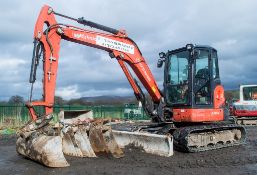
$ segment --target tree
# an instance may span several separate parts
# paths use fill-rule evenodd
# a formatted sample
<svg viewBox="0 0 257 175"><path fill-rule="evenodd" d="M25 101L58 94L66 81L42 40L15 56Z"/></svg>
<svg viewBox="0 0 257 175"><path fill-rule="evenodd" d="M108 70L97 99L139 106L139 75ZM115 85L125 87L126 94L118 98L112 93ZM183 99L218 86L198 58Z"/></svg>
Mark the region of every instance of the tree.
<svg viewBox="0 0 257 175"><path fill-rule="evenodd" d="M68 104L71 105L85 105L83 100L81 99L72 99L68 101Z"/></svg>
<svg viewBox="0 0 257 175"><path fill-rule="evenodd" d="M14 95L16 96L11 96L8 102L10 104L16 104L17 105L25 103L24 102L24 98L18 95Z"/></svg>
<svg viewBox="0 0 257 175"><path fill-rule="evenodd" d="M55 96L54 104L57 105L62 105L66 104L66 102L63 98L59 96Z"/></svg>

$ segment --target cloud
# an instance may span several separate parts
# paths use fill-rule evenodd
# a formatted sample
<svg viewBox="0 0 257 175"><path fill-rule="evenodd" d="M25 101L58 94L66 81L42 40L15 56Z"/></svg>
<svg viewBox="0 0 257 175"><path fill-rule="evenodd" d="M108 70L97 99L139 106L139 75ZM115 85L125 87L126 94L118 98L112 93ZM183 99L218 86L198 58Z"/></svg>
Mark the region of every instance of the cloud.
<svg viewBox="0 0 257 175"><path fill-rule="evenodd" d="M73 85L71 86L63 87L56 90L56 95L59 96L63 97L64 99L79 98L81 97L81 93L79 92L78 91L78 87L77 85Z"/></svg>
<svg viewBox="0 0 257 175"><path fill-rule="evenodd" d="M56 91L56 95L59 96L60 96L67 100L68 99L78 98L85 97L91 97L104 95L113 95L124 96L130 94L131 94L132 90L129 88L117 88L113 89L111 94L109 89L89 89L85 91L82 90L82 91L79 90L78 85L71 85L73 86L62 87L57 89Z"/></svg>
<svg viewBox="0 0 257 175"><path fill-rule="evenodd" d="M185 46L188 43L192 43L204 45L210 45L214 47L218 50L221 76L222 81L226 89L232 89L237 88L239 83L257 83L257 71L256 67L257 53L257 47L256 43L257 33L257 17L255 14L257 10L257 2L253 0L240 0L231 2L222 0L210 1L202 0L192 1L188 0L174 1L165 0L161 1L149 0L137 0L125 1L111 0L107 1L103 0L96 1L92 0L77 0L70 2L62 0L56 1L44 0L39 2L31 0L25 1L14 0L1 2L0 11L0 18L1 22L0 35L0 100L5 100L14 95L21 95L26 98L30 90L30 86L28 82L29 76L32 51L32 45L34 25L41 7L46 3L53 7L55 11L77 18L83 16L88 20L119 29L126 29L129 36L137 43L156 79L162 90L163 73L163 69L157 69L156 64L159 52L170 50ZM111 59L106 52L66 41L62 41L61 45L57 83L57 89L56 94L62 96L67 99L84 96L99 95L111 95L115 94L124 95L133 95L133 92L128 82L119 65L115 59ZM34 98L41 98L42 85L41 82L42 77L41 68L38 72L37 82L34 87ZM77 26L84 27L61 18L57 17L58 22L72 24Z"/></svg>
<svg viewBox="0 0 257 175"><path fill-rule="evenodd" d="M14 70L18 68L20 66L26 63L26 61L14 58L11 59L11 58L4 57L6 58L4 59L0 62L0 69L3 69L7 67L11 69L15 69Z"/></svg>

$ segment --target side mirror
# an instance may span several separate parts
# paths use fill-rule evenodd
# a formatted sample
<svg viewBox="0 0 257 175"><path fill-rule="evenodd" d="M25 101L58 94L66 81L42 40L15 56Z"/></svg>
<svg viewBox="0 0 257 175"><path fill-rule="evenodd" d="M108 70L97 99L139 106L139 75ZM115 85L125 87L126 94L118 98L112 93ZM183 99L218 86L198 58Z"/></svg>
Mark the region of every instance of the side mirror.
<svg viewBox="0 0 257 175"><path fill-rule="evenodd" d="M187 44L186 47L187 50L192 51L194 47L194 45L192 44Z"/></svg>
<svg viewBox="0 0 257 175"><path fill-rule="evenodd" d="M162 59L158 59L157 66L159 68L161 68L163 64L163 60Z"/></svg>
<svg viewBox="0 0 257 175"><path fill-rule="evenodd" d="M159 55L159 57L163 59L164 57L165 59L166 55L164 52L160 52Z"/></svg>

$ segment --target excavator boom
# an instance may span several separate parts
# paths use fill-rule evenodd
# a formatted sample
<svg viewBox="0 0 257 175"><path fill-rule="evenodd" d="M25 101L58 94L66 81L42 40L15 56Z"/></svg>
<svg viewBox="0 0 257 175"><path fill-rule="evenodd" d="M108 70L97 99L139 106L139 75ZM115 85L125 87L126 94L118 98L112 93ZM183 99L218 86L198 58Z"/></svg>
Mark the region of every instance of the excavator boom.
<svg viewBox="0 0 257 175"><path fill-rule="evenodd" d="M44 63L43 67L44 71L43 88L43 101L30 101L27 105L29 109L31 117L35 120L37 116L33 108L35 106L44 106L45 108L46 115L52 113L53 109L54 98L59 57L60 43L62 39L107 51L111 58L116 58L128 80L138 100L142 102L144 108L149 115L158 118L157 114L154 114L147 106L142 91L132 76L128 69L127 64L130 66L152 98L153 101L156 105L160 103L161 95L158 86L142 54L134 41L127 37L126 31L113 29L90 21L87 21L83 18L76 19L54 12L52 8L48 6L44 6L41 11L35 26L34 34L35 46L33 54L30 78L30 83L34 83L36 79L36 68L38 64L38 58L40 50L42 49L44 53ZM76 21L81 24L107 32L109 33L97 32L84 29L69 25L61 24L57 23L55 19L55 14ZM44 32L44 26L48 26Z"/></svg>

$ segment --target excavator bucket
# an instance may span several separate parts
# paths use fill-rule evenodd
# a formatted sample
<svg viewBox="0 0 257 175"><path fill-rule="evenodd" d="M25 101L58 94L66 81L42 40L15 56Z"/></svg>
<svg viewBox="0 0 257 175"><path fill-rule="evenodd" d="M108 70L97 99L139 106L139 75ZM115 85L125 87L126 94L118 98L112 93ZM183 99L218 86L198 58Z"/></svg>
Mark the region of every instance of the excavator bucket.
<svg viewBox="0 0 257 175"><path fill-rule="evenodd" d="M67 119L66 116L67 112L60 112L59 116L64 115L63 117L64 124L68 124L68 127L63 129L63 150L64 154L72 156L83 157L96 157L96 154L106 153L111 154L116 158L119 158L124 156L122 151L114 139L110 126L103 126L103 120L93 120L92 111L69 111L68 114L69 114ZM76 113L81 115L74 118L72 118ZM77 127L73 125L79 124ZM70 118L70 114L72 114L71 116ZM90 124L87 123L90 122Z"/></svg>
<svg viewBox="0 0 257 175"><path fill-rule="evenodd" d="M96 125L92 124L94 126L90 126L89 130L88 131L82 127L80 127L75 133L72 129L71 127L68 132L66 132L63 136L63 150L64 154L72 156L81 157L97 157L97 155L104 154L110 154L114 157L116 158L120 158L124 156L123 152L119 147L115 140L110 127L106 127L101 124Z"/></svg>
<svg viewBox="0 0 257 175"><path fill-rule="evenodd" d="M63 135L63 150L64 154L71 156L82 157L96 157L96 156L93 149L92 150L91 144L87 135L87 133L80 129L75 133L71 131L68 132Z"/></svg>
<svg viewBox="0 0 257 175"><path fill-rule="evenodd" d="M92 145L93 149L95 152L96 153L111 153L113 157L118 158L120 158L124 156L124 154L123 152L115 140L114 135L113 137L112 131L110 126L104 126L102 122L97 122L92 125L91 126L89 132L89 138Z"/></svg>
<svg viewBox="0 0 257 175"><path fill-rule="evenodd" d="M91 146L87 132L88 132L88 130L85 125L84 127L83 125L70 127L75 124L76 125L80 124L82 122L88 121L93 119L93 115L92 111L84 110L78 110L74 111L61 111L58 115L59 120L63 122L64 124L64 128L62 129L63 141L63 150L64 154L72 156L83 157L96 157L94 151Z"/></svg>
<svg viewBox="0 0 257 175"><path fill-rule="evenodd" d="M36 131L32 132L30 132L17 134L18 137L16 143L16 149L18 153L42 164L49 167L65 167L69 166L69 164L66 160L63 154L62 147L62 138L59 136L49 136L39 133Z"/></svg>

